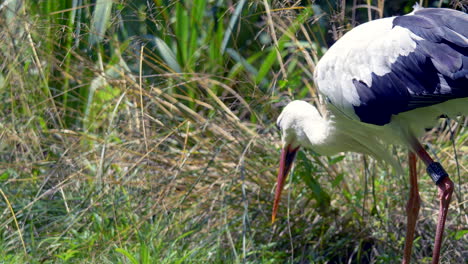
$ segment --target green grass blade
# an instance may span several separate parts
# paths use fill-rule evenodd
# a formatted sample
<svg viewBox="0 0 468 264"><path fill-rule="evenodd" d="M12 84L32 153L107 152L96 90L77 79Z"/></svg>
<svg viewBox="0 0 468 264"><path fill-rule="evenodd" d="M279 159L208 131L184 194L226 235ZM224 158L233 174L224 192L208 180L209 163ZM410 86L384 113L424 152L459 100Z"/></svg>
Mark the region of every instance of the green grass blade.
<svg viewBox="0 0 468 264"><path fill-rule="evenodd" d="M65 118L66 121L70 121L67 116L68 106L68 98L70 82L70 78L67 76L72 76L70 64L71 64L71 53L67 52L65 56L64 72L68 74L65 78L63 88L63 97L62 101ZM71 49L73 44L74 38L74 27L75 23L76 13L78 9L78 0L73 0L71 10L69 11L68 18L66 38L66 42L65 46L67 51Z"/></svg>
<svg viewBox="0 0 468 264"><path fill-rule="evenodd" d="M228 48L227 47L226 52L233 60L234 60L242 65L248 73L249 72L253 77L257 76L258 72L258 70L250 63L244 58L243 59L242 55L237 52L234 49ZM261 84L265 86L268 84L268 81L265 79L261 81Z"/></svg>
<svg viewBox="0 0 468 264"><path fill-rule="evenodd" d="M102 41L106 30L109 23L113 2L112 0L97 0L91 21L91 27L89 41L89 45L93 45Z"/></svg>
<svg viewBox="0 0 468 264"><path fill-rule="evenodd" d="M255 80L259 84L271 70L272 66L276 61L277 49L282 52L286 44L289 40L289 35L295 33L299 28L313 13L313 8L305 8L290 27L287 29L287 33L283 34L278 41L278 47L272 48L263 63L259 70L259 72Z"/></svg>
<svg viewBox="0 0 468 264"><path fill-rule="evenodd" d="M170 48L163 40L158 37L154 36L151 36L153 42L157 48L162 58L169 67L173 70L178 73L182 72L182 71L181 67L177 61L176 56L172 50Z"/></svg>
<svg viewBox="0 0 468 264"><path fill-rule="evenodd" d="M227 28L224 35L223 41L221 47L221 54L224 54L225 51L230 38L233 30L240 17L241 12L246 2L246 0L241 0L237 5L237 6L231 18Z"/></svg>
<svg viewBox="0 0 468 264"><path fill-rule="evenodd" d="M189 19L188 14L185 8L182 3L178 2L176 5L176 28L175 33L178 44L179 56L179 62L183 64L187 63L189 45L188 45L190 33L189 30Z"/></svg>
<svg viewBox="0 0 468 264"><path fill-rule="evenodd" d="M118 248L114 250L119 253L120 253L126 257L131 261L131 263L135 264L139 264L138 260L129 252L126 250L122 248Z"/></svg>

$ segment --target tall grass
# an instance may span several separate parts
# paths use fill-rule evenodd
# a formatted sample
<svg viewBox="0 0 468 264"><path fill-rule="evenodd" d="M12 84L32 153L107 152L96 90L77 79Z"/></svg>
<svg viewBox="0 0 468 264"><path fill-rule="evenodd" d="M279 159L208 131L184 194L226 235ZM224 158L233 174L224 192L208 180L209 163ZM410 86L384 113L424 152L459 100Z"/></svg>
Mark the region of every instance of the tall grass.
<svg viewBox="0 0 468 264"><path fill-rule="evenodd" d="M270 224L270 212L280 144L278 132L273 124L283 105L294 98L305 98L317 104L321 103L311 78L314 66L330 44L355 25L375 18L409 12L413 3L405 1L355 1L344 6L333 1L180 1L113 1L109 0L31 1L10 0L0 4L0 100L0 177L1 185L0 258L2 263L316 263L396 263L402 254L405 229L405 206L409 182L406 175L397 175L383 164L357 154L320 157L309 151L299 153L296 167L290 180L277 223ZM456 182L456 193L451 206L441 260L449 263L460 263L468 257L464 245L468 243L466 212L467 139L466 118L453 121L444 120L424 137ZM413 257L417 263L429 263L434 237L437 206L436 190L428 177L422 176L419 181L423 203L417 228ZM405 150L395 147L395 154L405 160ZM424 5L437 5L438 1L424 1ZM462 8L461 2L455 1L452 6Z"/></svg>

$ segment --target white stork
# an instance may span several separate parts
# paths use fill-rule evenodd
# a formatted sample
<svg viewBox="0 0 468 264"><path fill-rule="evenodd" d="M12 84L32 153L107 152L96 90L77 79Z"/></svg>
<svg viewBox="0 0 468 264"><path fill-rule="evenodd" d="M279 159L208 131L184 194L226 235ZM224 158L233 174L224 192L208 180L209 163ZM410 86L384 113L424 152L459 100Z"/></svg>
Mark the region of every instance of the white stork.
<svg viewBox="0 0 468 264"><path fill-rule="evenodd" d="M433 160L420 143L417 138L442 115L468 115L468 14L449 9L421 8L416 6L414 11L408 15L380 19L365 23L348 32L330 48L317 65L314 75L319 91L325 96L327 103L327 113L323 117L312 104L301 101L293 101L286 106L277 120L277 126L281 129L283 147L281 155L272 219L274 222L282 189L299 147L310 148L323 155L330 155L346 151L360 152L388 162L397 168L401 168L387 149L387 144L401 144L409 149L410 183L409 199L406 210L408 217L403 263L409 263L416 222L420 205L416 171L416 156L422 160L427 168L427 172L437 186L440 200L440 207L432 263L438 263L443 232L449 204L453 190L453 183L441 165Z"/></svg>

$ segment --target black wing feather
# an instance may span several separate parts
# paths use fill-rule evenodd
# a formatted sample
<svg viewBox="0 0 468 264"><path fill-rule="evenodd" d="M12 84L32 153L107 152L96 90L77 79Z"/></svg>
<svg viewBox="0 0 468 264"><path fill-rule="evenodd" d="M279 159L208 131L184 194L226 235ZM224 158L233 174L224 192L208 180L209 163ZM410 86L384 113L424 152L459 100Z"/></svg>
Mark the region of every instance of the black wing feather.
<svg viewBox="0 0 468 264"><path fill-rule="evenodd" d="M391 72L382 76L372 75L372 84L369 88L365 83L358 80L353 81L360 98L361 105L354 107L356 113L363 122L379 125L383 125L389 123L392 115L422 107L433 105L457 98L468 97L468 14L448 9L440 9L429 8L418 10L412 15L398 17L393 20L393 27L398 26L406 28L422 39L415 40L417 45L415 50L406 56L400 56L391 66Z"/></svg>

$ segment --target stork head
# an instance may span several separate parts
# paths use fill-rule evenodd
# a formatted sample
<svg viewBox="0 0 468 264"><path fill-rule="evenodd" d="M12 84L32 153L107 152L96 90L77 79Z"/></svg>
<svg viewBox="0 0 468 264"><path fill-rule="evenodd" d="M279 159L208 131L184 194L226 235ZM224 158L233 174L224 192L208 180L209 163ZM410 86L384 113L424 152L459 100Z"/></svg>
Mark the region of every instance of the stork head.
<svg viewBox="0 0 468 264"><path fill-rule="evenodd" d="M297 100L290 103L284 108L277 120L277 126L280 130L282 135L282 146L276 190L272 216L272 221L274 223L283 187L286 179L294 161L297 152L301 146L306 147L311 146L310 138L310 134L314 134L308 132L314 123L323 120L316 108L307 102Z"/></svg>

